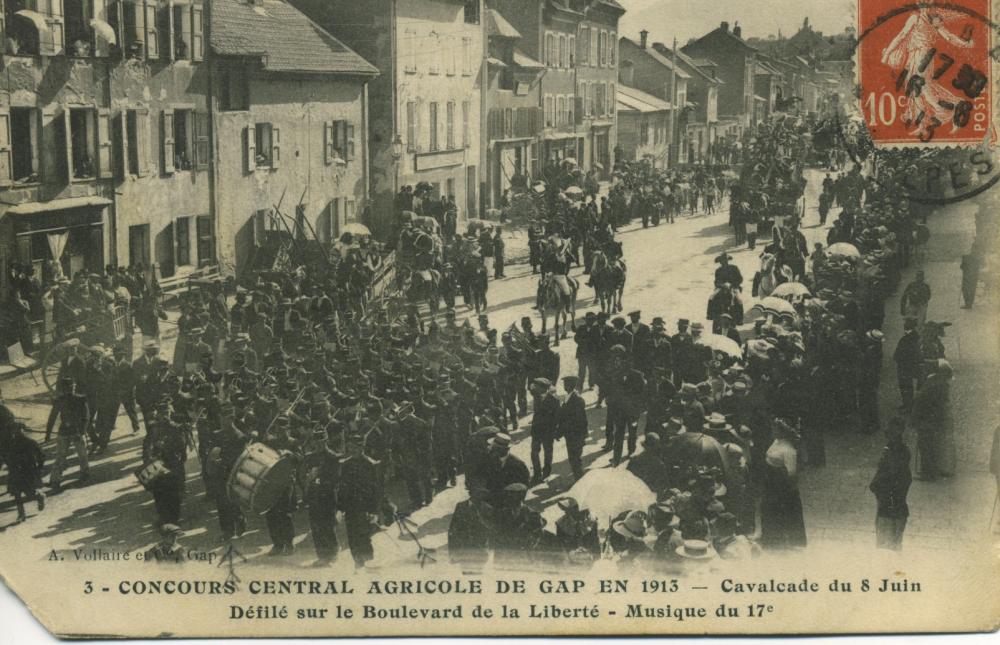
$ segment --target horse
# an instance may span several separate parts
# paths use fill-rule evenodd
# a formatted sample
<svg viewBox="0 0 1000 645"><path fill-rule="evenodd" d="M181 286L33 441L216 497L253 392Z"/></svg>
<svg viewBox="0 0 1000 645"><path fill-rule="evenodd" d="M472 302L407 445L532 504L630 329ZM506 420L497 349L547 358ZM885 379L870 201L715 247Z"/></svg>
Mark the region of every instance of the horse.
<svg viewBox="0 0 1000 645"><path fill-rule="evenodd" d="M752 293L753 297L763 298L769 296L777 286L785 282L793 281L794 276L791 274L791 270L785 265L778 266L776 256L769 253L765 253L761 255L761 267L755 275L753 280Z"/></svg>
<svg viewBox="0 0 1000 645"><path fill-rule="evenodd" d="M627 272L624 262L619 259L612 260L604 250L596 250L593 256L590 283L595 291L595 303L600 303L601 310L606 313L620 312L623 308L622 301L622 296L626 280Z"/></svg>
<svg viewBox="0 0 1000 645"><path fill-rule="evenodd" d="M547 319L550 312L553 316L553 327L555 331L555 345L559 344L560 337L565 338L567 333L565 323L569 320L571 326L575 326L575 302L579 286L576 280L566 275L558 274L551 274L542 278L540 282L540 313L542 322L541 333L545 335L547 328Z"/></svg>

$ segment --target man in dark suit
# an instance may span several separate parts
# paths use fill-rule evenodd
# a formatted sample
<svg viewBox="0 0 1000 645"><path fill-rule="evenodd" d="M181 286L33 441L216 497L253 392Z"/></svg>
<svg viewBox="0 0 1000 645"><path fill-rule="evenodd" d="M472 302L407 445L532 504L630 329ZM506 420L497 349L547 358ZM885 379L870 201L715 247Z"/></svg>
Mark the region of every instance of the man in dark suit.
<svg viewBox="0 0 1000 645"><path fill-rule="evenodd" d="M62 473L65 466L68 451L72 446L76 450L79 462L80 480L85 482L89 473L89 468L86 438L87 427L90 422L90 414L86 396L77 393L75 382L66 376L58 380L57 395L53 402L46 426L45 441L49 440L53 428L58 418L60 422L57 438L57 447L55 460L50 476L50 486L55 493L61 490Z"/></svg>
<svg viewBox="0 0 1000 645"><path fill-rule="evenodd" d="M893 356L896 365L897 379L902 401L901 409L908 412L912 406L915 388L921 377L922 357L920 336L917 330L919 320L911 317L904 320L904 333L897 343Z"/></svg>
<svg viewBox="0 0 1000 645"><path fill-rule="evenodd" d="M635 310L628 314L630 321L626 329L632 336L632 345L630 349L633 356L642 349L644 343L649 337L651 332L650 327L641 321L641 311Z"/></svg>
<svg viewBox="0 0 1000 645"><path fill-rule="evenodd" d="M150 340L143 343L143 355L135 360L132 365L132 375L134 379L134 385L135 399L139 406L143 417L143 423L147 433L149 432L158 393L154 376L154 366L158 359L159 346L156 341Z"/></svg>
<svg viewBox="0 0 1000 645"><path fill-rule="evenodd" d="M595 312L587 312L584 323L577 327L574 338L577 346L576 355L578 366L577 377L581 387L589 375L589 387L593 387L596 382L595 370L597 349L599 344L599 337L600 330L596 327L597 319Z"/></svg>
<svg viewBox="0 0 1000 645"><path fill-rule="evenodd" d="M511 436L505 433L496 433L487 443L490 460L487 473L483 481L489 492L489 503L496 508L503 504L504 490L508 485L518 483L527 485L531 479L528 467L520 458L510 454Z"/></svg>
<svg viewBox="0 0 1000 645"><path fill-rule="evenodd" d="M563 383L567 396L559 409L558 432L560 437L565 438L568 460L575 479L579 480L583 475L582 452L588 433L588 424L585 407L585 403L579 392L580 379L575 376L567 376L563 378Z"/></svg>
<svg viewBox="0 0 1000 645"><path fill-rule="evenodd" d="M630 356L633 340L633 336L630 331L626 328L626 323L625 319L619 316L612 319L612 329L607 332L607 343L610 348L616 345L621 345Z"/></svg>
<svg viewBox="0 0 1000 645"><path fill-rule="evenodd" d="M550 475L553 457L553 443L558 433L560 404L554 393L552 382L544 378L537 378L532 381L530 389L534 397L534 413L531 425L531 432L532 484L540 483ZM540 461L539 452L542 452L544 461Z"/></svg>

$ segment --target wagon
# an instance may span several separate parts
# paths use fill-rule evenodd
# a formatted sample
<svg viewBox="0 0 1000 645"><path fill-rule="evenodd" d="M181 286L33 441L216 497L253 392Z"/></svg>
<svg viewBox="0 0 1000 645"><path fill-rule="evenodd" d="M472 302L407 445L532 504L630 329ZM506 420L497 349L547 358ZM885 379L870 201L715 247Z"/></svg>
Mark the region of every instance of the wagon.
<svg viewBox="0 0 1000 645"><path fill-rule="evenodd" d="M129 306L125 304L115 304L103 311L89 312L73 322L68 332L61 339L54 340L44 352L39 366L44 384L50 392L54 392L60 369L64 360L79 346L89 350L101 345L109 347L119 344L124 344L128 352L130 350L133 325Z"/></svg>

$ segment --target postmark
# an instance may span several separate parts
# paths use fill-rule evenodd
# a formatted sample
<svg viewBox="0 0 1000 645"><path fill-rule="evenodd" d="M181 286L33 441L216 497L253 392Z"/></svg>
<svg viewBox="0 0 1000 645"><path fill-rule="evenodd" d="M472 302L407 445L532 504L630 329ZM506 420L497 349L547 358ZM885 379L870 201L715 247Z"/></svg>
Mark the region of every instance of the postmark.
<svg viewBox="0 0 1000 645"><path fill-rule="evenodd" d="M991 0L930 1L902 4L897 0L859 0L859 39L856 57L862 115L875 147L976 146L995 140L994 128L991 48L996 28L989 18L992 14Z"/></svg>

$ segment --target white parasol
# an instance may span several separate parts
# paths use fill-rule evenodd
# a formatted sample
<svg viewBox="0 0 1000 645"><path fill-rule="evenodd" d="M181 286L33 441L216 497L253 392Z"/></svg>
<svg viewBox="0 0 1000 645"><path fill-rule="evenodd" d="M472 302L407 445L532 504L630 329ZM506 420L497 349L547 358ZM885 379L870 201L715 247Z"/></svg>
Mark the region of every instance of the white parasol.
<svg viewBox="0 0 1000 645"><path fill-rule="evenodd" d="M777 316L796 316L795 310L791 303L781 298L772 295L764 298L754 304L749 310L749 314L754 314L758 317L770 315Z"/></svg>
<svg viewBox="0 0 1000 645"><path fill-rule="evenodd" d="M730 357L739 358L742 354L742 350L739 344L730 338L719 334L708 334L699 339L699 343L710 348L715 352L720 352Z"/></svg>
<svg viewBox="0 0 1000 645"><path fill-rule="evenodd" d="M349 233L355 236L371 236L371 233L368 227L358 222L351 222L345 224L342 229L342 233Z"/></svg>
<svg viewBox="0 0 1000 645"><path fill-rule="evenodd" d="M861 254L857 247L852 244L844 242L841 242L830 245L826 251L827 256L838 257L859 258Z"/></svg>
<svg viewBox="0 0 1000 645"><path fill-rule="evenodd" d="M783 298L794 297L806 297L811 295L810 289L800 282L787 282L779 285L771 292L770 296Z"/></svg>
<svg viewBox="0 0 1000 645"><path fill-rule="evenodd" d="M574 498L582 509L588 509L601 528L607 529L609 519L629 510L645 510L656 501L656 496L643 481L624 468L604 468L589 471L568 491L566 496Z"/></svg>

